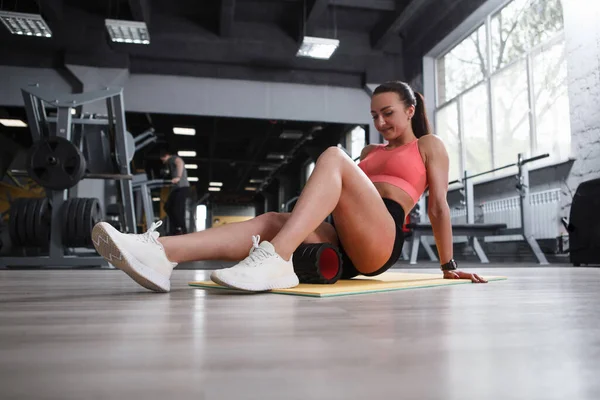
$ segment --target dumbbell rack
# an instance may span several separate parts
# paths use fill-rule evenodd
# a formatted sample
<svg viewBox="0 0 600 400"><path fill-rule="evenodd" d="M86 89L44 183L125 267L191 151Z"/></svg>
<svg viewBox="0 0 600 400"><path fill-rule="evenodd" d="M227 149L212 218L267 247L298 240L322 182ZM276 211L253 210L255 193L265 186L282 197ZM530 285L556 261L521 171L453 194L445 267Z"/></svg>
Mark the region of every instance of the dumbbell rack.
<svg viewBox="0 0 600 400"><path fill-rule="evenodd" d="M36 84L22 90L28 123L34 143L41 139L55 136L64 138L71 141L73 123L84 123L104 124L112 126L114 133L116 163L119 169L119 174L106 174L105 179L118 179L120 183L122 202L125 209L126 221L126 231L136 233L136 225L133 198L133 193L129 163L133 155L127 145L125 121L125 114L122 88L107 88L99 91L76 94L56 95L50 91L41 88ZM52 211L49 250L49 256L17 257L0 257L0 267L12 266L51 267L99 266L108 266L107 262L101 257L97 255L66 255L62 237L63 211L63 206L68 196L68 189L63 190L47 190L47 194L52 204ZM108 119L104 120L73 120L72 115L72 109L98 101L106 101ZM47 117L44 103L57 107L56 129L51 129L49 123L51 119Z"/></svg>

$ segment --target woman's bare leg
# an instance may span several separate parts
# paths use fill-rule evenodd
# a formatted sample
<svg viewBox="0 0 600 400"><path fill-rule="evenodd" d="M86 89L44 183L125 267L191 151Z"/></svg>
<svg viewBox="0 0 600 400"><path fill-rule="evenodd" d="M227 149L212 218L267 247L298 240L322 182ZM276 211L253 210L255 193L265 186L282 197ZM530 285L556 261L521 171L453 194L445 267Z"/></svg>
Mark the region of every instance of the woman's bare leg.
<svg viewBox="0 0 600 400"><path fill-rule="evenodd" d="M331 213L343 218L335 223L340 240L345 240L359 251L354 261L368 269L380 266L386 261L391 251L395 232L395 224L376 189L364 174L359 171L350 158L338 148L332 146L320 156L312 174L295 206L291 216L271 242L277 252L284 260L288 260L307 234L313 230Z"/></svg>
<svg viewBox="0 0 600 400"><path fill-rule="evenodd" d="M223 225L202 231L179 236L168 236L159 238L169 261L180 263L190 261L213 260L238 261L247 257L252 244L252 235L260 235L261 240L271 241L289 218L291 214L270 212L247 221ZM316 243L325 242L337 244L337 237L334 229L331 225L323 223L315 231L308 234L303 241L309 243Z"/></svg>

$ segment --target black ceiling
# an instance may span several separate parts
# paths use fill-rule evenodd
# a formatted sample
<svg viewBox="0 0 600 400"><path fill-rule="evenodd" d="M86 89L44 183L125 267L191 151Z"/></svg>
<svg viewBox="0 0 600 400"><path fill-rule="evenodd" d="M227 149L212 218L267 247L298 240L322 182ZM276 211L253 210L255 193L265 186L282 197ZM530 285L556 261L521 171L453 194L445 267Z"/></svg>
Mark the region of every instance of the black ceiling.
<svg viewBox="0 0 600 400"><path fill-rule="evenodd" d="M196 151L196 157L184 157L185 164L196 164L198 169L188 170L188 175L199 178L195 185L200 196L206 192L210 182L223 182L222 192L210 194L212 198L217 200L251 200L255 193L246 191L246 186L264 190L279 177L283 174L291 174L294 179L300 179L300 171L304 163L315 160L319 153L328 146L340 143L341 136L355 127L355 125L273 120L264 120L240 118L223 118L158 114L126 113L127 125L130 132L135 136L150 128L154 129L158 138L157 142L140 151L134 160L134 167L145 170L150 174L156 174L162 166L158 152L161 147L167 147L174 153L181 151ZM172 128L176 127L193 127L196 131L195 136L175 135ZM302 134L300 138L287 139L280 136L285 132L292 132ZM271 159L269 155L283 155L287 160ZM250 179L266 180L261 184L251 184ZM273 170L261 170L261 167L272 167Z"/></svg>
<svg viewBox="0 0 600 400"><path fill-rule="evenodd" d="M0 29L0 47L6 50L0 64L62 67L65 63L103 67L127 67L133 73L169 74L244 79L255 79L361 87L367 82L378 82L389 79L412 79L403 73L404 68L413 71L413 64L419 65L423 53L485 0L172 0L168 1L150 0L4 0L1 4L4 11L41 13L53 32L53 38L44 39L11 35L5 28ZM146 21L151 37L150 45L117 44L108 41L104 22L106 18ZM340 38L340 46L332 58L326 61L295 57L303 32L308 35Z"/></svg>

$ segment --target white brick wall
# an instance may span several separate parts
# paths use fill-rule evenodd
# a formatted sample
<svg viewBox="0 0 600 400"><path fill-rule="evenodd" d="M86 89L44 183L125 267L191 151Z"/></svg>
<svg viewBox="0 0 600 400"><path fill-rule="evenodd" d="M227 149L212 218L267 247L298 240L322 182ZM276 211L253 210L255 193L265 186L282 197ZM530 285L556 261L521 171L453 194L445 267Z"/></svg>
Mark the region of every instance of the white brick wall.
<svg viewBox="0 0 600 400"><path fill-rule="evenodd" d="M563 198L567 200L563 205L564 216L568 216L571 196L581 182L600 177L600 2L587 0L563 0L567 58L567 66L569 86L569 98L571 115L572 150L576 158L565 188L563 184Z"/></svg>

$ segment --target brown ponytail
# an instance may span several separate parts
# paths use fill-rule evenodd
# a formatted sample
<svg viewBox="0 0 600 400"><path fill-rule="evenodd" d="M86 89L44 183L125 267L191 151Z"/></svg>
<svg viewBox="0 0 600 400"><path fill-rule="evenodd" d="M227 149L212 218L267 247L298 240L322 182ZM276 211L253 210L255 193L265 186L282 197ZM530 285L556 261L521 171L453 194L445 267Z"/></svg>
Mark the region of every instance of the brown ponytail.
<svg viewBox="0 0 600 400"><path fill-rule="evenodd" d="M431 133L429 122L426 114L426 110L423 96L420 92L415 92L416 105L415 106L415 112L411 122L413 131L416 137L418 138Z"/></svg>
<svg viewBox="0 0 600 400"><path fill-rule="evenodd" d="M415 108L415 112L411 122L413 132L417 138L418 138L431 133L430 125L427 117L423 95L418 92L414 92L410 86L407 83L399 81L390 81L378 86L373 93L373 95L389 92L393 92L397 94L407 107L414 106Z"/></svg>

